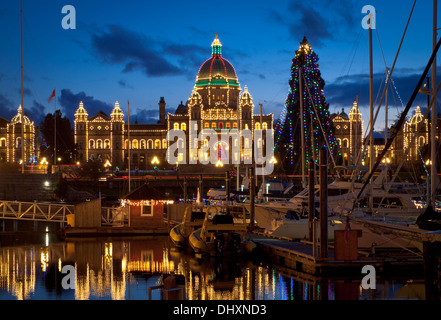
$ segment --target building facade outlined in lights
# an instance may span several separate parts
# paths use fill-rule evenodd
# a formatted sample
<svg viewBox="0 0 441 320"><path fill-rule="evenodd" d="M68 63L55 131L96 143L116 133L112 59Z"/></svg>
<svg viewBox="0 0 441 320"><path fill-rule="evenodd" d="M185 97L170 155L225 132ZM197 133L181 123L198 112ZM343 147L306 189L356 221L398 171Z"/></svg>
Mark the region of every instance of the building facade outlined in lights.
<svg viewBox="0 0 441 320"><path fill-rule="evenodd" d="M117 166L122 169L128 167L128 153L130 148L131 168L137 168L141 170L149 170L155 166L167 168L173 165L166 162L167 148L172 142L167 142L167 132L173 129L183 130L186 134L186 154L177 154L178 162L185 159L186 163L191 159L199 164L202 159L206 159L210 155L200 153L199 149L204 145L224 159L228 156L229 161L226 165L240 160L243 163L253 159L252 149L254 143L262 145L266 137L265 132L269 129L273 129L273 114L254 115L254 105L252 97L246 86L242 90L235 70L231 63L222 56L222 45L217 35L211 45L212 51L211 57L205 61L199 69L192 92L185 105L181 103L173 114L165 112L165 98L161 97L159 103L159 121L155 124L144 124L130 123L130 141L129 137L129 126L124 119L124 114L117 101L114 108L109 116L102 111L90 118L82 101L75 114L75 142L78 146L79 161L83 163L89 160L110 161L113 166ZM220 138L209 146L207 140L199 141L197 135L191 135L207 129L215 130L220 136L221 130L237 129L241 131L248 128L251 132L252 138L242 137L240 143L240 153L233 153L232 141L225 141ZM263 129L263 136L261 141L254 141L254 129ZM160 164L152 163L156 157Z"/></svg>

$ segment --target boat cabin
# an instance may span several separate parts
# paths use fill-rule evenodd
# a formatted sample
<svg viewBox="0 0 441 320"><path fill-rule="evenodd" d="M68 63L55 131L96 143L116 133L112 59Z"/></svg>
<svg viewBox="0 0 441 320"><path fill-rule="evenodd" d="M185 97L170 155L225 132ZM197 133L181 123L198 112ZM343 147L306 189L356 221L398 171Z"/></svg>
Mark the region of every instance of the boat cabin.
<svg viewBox="0 0 441 320"><path fill-rule="evenodd" d="M174 201L148 183L146 183L128 194L121 199L121 207L129 207L128 214L129 215L128 222L130 227L159 227L164 225L163 219L167 204L173 204Z"/></svg>

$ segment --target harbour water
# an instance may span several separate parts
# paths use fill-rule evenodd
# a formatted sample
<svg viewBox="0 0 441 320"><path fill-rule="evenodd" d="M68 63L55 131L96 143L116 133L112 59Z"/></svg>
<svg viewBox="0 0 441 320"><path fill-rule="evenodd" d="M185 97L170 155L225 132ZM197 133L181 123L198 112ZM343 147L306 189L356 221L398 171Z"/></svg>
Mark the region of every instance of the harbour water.
<svg viewBox="0 0 441 320"><path fill-rule="evenodd" d="M55 234L42 232L32 236L12 233L0 236L0 300L7 300L145 300L149 299L149 288L161 285L164 275L174 274L181 275L185 282L182 290L187 300L360 300L425 299L424 278L377 279L376 288L366 290L361 287L361 279L321 279L268 265L264 261L241 259L232 261L198 260L188 251L177 251L167 236L118 238L96 238L60 241ZM150 299L155 300L162 299L161 290L152 289ZM63 278L68 275L73 276L70 288L63 287ZM72 266L74 273L62 272L64 266Z"/></svg>

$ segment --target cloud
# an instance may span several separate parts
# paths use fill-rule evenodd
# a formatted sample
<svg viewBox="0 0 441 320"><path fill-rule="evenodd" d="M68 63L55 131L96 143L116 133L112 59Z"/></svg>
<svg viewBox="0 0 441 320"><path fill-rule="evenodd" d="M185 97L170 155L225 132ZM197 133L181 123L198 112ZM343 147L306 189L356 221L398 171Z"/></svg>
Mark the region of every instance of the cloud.
<svg viewBox="0 0 441 320"><path fill-rule="evenodd" d="M0 110L2 110L1 114L0 116L8 120L9 120L16 114L16 110L18 107L19 106L14 107L14 105L12 101L8 99L5 95L1 94L0 95Z"/></svg>
<svg viewBox="0 0 441 320"><path fill-rule="evenodd" d="M87 96L85 92L80 92L75 94L69 89L62 89L61 94L58 100L61 106L63 107L67 117L72 118L75 112L78 108L80 102L82 101L87 112L88 112L89 116L93 116L101 110L106 113L110 115L110 111L114 108L114 105L108 103L94 98L93 96Z"/></svg>
<svg viewBox="0 0 441 320"><path fill-rule="evenodd" d="M280 24L288 29L290 37L300 42L303 38L303 35L307 37L309 43L315 46L321 46L325 40L340 40L344 39L343 35L356 23L361 16L358 3L353 0L333 0L324 2L319 0L312 0L307 2L303 1L294 1L290 2L283 12L273 10L269 12L270 20ZM314 8L320 8L319 11Z"/></svg>
<svg viewBox="0 0 441 320"><path fill-rule="evenodd" d="M136 113L130 116L131 121L135 121L140 124L155 124L158 122L159 118L159 108L155 109L147 109L138 107L137 109L136 107ZM166 108L166 115L168 113L167 112L174 113L176 109Z"/></svg>
<svg viewBox="0 0 441 320"><path fill-rule="evenodd" d="M127 88L132 89L135 88L131 85L127 84L125 80L119 80L118 83L121 88Z"/></svg>
<svg viewBox="0 0 441 320"><path fill-rule="evenodd" d="M369 108L369 80L366 74L353 74L348 76L340 77L331 83L326 85L324 89L327 102L330 103L330 112L338 111L343 107L349 109L352 105L358 95L360 108ZM423 72L423 68L419 69L397 69L392 76L392 90L389 90L389 105L395 112L398 108L401 112L408 102ZM374 101L376 100L378 93L377 107L382 94L382 90L378 95L379 88L385 74L378 73L374 73L373 89ZM427 96L422 94L418 94L412 106L420 105L422 108L427 106ZM385 106L385 99L383 99L382 106ZM385 87L383 82L382 88Z"/></svg>
<svg viewBox="0 0 441 320"><path fill-rule="evenodd" d="M29 115L30 120L34 122L36 126L39 126L40 124L44 119L46 115L45 108L46 107L35 100L33 100L33 104L31 108L28 107L27 113L25 109L25 113Z"/></svg>

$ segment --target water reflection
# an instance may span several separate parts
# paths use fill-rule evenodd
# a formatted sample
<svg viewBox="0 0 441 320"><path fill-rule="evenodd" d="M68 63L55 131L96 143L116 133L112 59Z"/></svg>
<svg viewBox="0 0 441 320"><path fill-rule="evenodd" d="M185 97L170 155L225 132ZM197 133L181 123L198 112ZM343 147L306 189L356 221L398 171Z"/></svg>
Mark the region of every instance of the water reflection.
<svg viewBox="0 0 441 320"><path fill-rule="evenodd" d="M360 282L347 279L321 279L287 270L279 270L239 258L220 262L213 259L202 262L194 258L190 251L177 251L165 237L146 237L123 239L87 239L63 242L46 243L46 239L37 245L23 245L0 247L0 299L114 299L148 299L149 288L161 286L168 275L180 275L183 280L182 289L186 300L222 300L226 299L243 300L324 300L373 299L424 299L424 280L414 279L377 280L377 290L362 290ZM62 280L66 275L61 272L66 265L74 266L75 289L63 289ZM159 288L151 291L151 299L165 298L165 291ZM167 294L169 298L174 296Z"/></svg>

